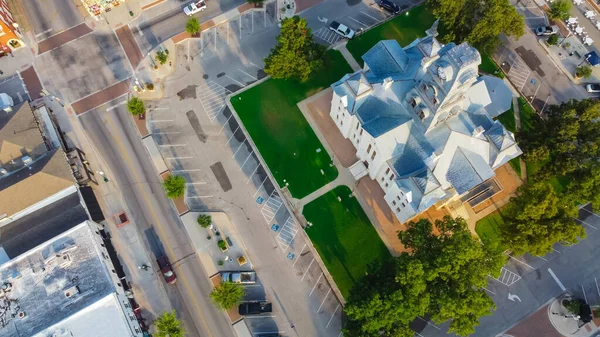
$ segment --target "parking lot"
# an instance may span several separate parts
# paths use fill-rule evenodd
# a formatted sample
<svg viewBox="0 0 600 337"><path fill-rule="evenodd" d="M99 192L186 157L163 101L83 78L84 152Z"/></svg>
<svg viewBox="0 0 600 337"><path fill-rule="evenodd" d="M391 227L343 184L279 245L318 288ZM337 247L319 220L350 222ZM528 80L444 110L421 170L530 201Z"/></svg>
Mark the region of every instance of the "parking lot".
<svg viewBox="0 0 600 337"><path fill-rule="evenodd" d="M13 100L14 104L17 105L21 103L25 100L29 100L29 96L22 80L18 74L13 75L0 80L0 93L5 93L10 96Z"/></svg>
<svg viewBox="0 0 600 337"><path fill-rule="evenodd" d="M557 297L566 292L585 300L591 305L600 305L600 264L594 255L600 246L600 215L590 212L589 208L585 208L580 211L580 216L576 221L586 228L587 238L576 245L570 246L555 244L551 252L544 256L538 257L527 254L523 256L509 256L506 265L502 268L500 276L496 278L491 277L485 290L495 302L497 308L493 315L480 318L480 325L473 336L490 336L500 334ZM447 323L438 326L422 325L418 331L419 337L446 336Z"/></svg>

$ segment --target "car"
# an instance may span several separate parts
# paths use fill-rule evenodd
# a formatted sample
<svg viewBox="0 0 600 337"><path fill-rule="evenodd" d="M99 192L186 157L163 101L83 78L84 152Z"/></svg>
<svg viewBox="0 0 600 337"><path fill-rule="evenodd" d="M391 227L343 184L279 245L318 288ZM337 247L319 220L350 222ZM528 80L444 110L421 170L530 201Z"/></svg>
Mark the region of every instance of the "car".
<svg viewBox="0 0 600 337"><path fill-rule="evenodd" d="M397 15L400 11L400 9L398 5L390 0L379 0L379 5L380 9L384 9L389 12L395 15L396 13Z"/></svg>
<svg viewBox="0 0 600 337"><path fill-rule="evenodd" d="M558 26L554 25L550 26L546 26L540 27L535 30L536 34L536 35L540 36L547 35L552 35L557 34L559 30Z"/></svg>
<svg viewBox="0 0 600 337"><path fill-rule="evenodd" d="M199 12L201 12L205 10L207 6L204 0L199 0L201 1L195 1L184 7L184 13L189 16L193 15Z"/></svg>
<svg viewBox="0 0 600 337"><path fill-rule="evenodd" d="M255 284L256 282L256 273L254 272L221 272L222 282L230 282L244 284Z"/></svg>
<svg viewBox="0 0 600 337"><path fill-rule="evenodd" d="M272 307L271 303L267 302L248 302L239 304L238 311L241 316L248 315L259 315L264 313L268 313L272 312Z"/></svg>
<svg viewBox="0 0 600 337"><path fill-rule="evenodd" d="M165 280L168 284L175 284L177 280L177 278L167 257L163 255L157 259L157 262L159 266L159 268Z"/></svg>
<svg viewBox="0 0 600 337"><path fill-rule="evenodd" d="M345 38L352 39L356 32L346 26L337 22L338 21L332 21L329 27L329 29L340 35Z"/></svg>
<svg viewBox="0 0 600 337"><path fill-rule="evenodd" d="M600 84L596 83L591 83L593 84L586 84L586 88L587 92L592 93L596 93L600 92Z"/></svg>

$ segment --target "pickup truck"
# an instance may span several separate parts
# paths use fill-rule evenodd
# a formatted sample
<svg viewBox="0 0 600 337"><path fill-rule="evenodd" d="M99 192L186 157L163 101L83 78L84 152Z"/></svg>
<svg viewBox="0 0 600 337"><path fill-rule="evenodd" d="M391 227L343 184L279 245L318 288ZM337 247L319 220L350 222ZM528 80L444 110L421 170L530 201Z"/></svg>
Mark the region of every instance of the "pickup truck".
<svg viewBox="0 0 600 337"><path fill-rule="evenodd" d="M535 32L537 33L535 34L539 36L548 35L552 35L557 34L559 30L558 26L554 25L550 26L538 27Z"/></svg>
<svg viewBox="0 0 600 337"><path fill-rule="evenodd" d="M240 315L244 316L245 315L260 315L260 314L272 312L272 304L268 302L247 302L239 305L238 311Z"/></svg>
<svg viewBox="0 0 600 337"><path fill-rule="evenodd" d="M254 272L221 272L222 281L225 282L230 282L244 284L255 284L256 282L256 273Z"/></svg>

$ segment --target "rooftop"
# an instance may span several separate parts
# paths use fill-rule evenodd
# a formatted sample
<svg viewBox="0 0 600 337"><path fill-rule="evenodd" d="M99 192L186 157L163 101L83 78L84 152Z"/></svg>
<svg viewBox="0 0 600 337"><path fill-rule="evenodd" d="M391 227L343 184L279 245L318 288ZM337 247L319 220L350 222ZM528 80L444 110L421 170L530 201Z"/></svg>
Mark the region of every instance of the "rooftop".
<svg viewBox="0 0 600 337"><path fill-rule="evenodd" d="M116 315L124 315L115 310L115 300L110 298L115 292L115 285L111 279L107 265L103 262L105 258L94 236L93 223L86 221L0 266L0 273L3 277L0 292L0 336L20 337L29 336L101 336L130 336L116 330L127 328L127 321L120 325ZM105 328L113 330L109 334Z"/></svg>
<svg viewBox="0 0 600 337"><path fill-rule="evenodd" d="M11 112L0 114L0 215L10 216L36 203L49 197L66 188L74 185L74 178L61 149L51 149L44 140L29 104L25 102Z"/></svg>

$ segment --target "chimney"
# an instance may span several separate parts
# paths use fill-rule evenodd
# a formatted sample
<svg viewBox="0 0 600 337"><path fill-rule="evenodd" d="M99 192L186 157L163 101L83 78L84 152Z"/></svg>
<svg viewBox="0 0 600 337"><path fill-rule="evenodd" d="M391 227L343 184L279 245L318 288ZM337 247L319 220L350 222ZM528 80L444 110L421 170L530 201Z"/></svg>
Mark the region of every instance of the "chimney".
<svg viewBox="0 0 600 337"><path fill-rule="evenodd" d="M391 77L386 77L388 78L385 78L383 82L383 86L384 90L385 90L389 89L391 85L393 82L393 81Z"/></svg>

